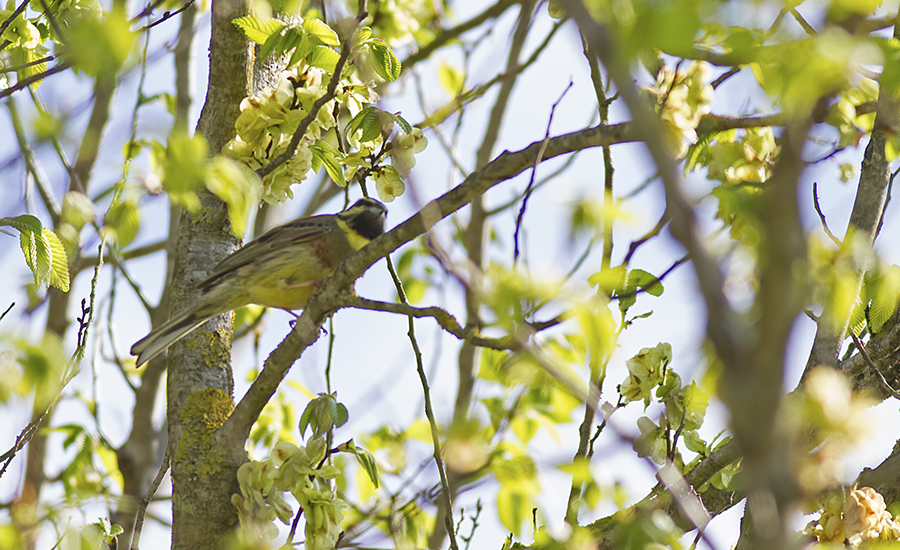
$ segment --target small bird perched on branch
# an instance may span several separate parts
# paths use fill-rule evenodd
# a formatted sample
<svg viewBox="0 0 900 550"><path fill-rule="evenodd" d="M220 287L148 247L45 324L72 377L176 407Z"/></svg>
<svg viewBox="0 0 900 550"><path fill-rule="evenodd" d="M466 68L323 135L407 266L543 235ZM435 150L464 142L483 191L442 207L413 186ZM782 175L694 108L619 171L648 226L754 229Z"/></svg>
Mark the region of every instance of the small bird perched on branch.
<svg viewBox="0 0 900 550"><path fill-rule="evenodd" d="M137 356L136 365L140 367L195 330L213 316L250 304L291 310L303 308L318 284L332 274L339 264L384 232L387 208L375 199L363 198L342 213L301 218L275 228L228 256L217 265L207 279L198 285L202 295L197 303L188 310L160 326L132 346L131 354Z"/></svg>

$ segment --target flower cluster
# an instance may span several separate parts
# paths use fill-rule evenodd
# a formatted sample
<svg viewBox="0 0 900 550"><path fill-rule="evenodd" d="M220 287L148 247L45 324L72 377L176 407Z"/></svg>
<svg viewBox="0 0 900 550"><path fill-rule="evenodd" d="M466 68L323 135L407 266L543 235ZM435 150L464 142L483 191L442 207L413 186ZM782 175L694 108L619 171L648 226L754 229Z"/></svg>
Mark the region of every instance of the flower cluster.
<svg viewBox="0 0 900 550"><path fill-rule="evenodd" d="M666 131L665 140L674 155L679 158L683 157L687 151L688 145L697 141L696 129L702 116L708 113L714 97L714 90L708 82L710 71L709 66L704 62L693 62L684 70L674 71L667 66L663 66L658 73L655 84L643 89L655 99L658 111Z"/></svg>
<svg viewBox="0 0 900 550"><path fill-rule="evenodd" d="M670 430L677 427L685 445L689 450L700 453L709 451L707 443L701 438L698 432L704 421L709 399L708 394L693 382L688 385L683 385L681 377L669 367L672 359L671 344L661 343L653 348L645 348L625 362L630 374L618 388L623 402L643 400L646 409L655 393L655 399L665 407L656 424L649 417L640 417L636 423L641 433L634 440L634 448L640 457L648 457L658 464L662 464L671 457L679 467L683 466L682 458L670 439Z"/></svg>
<svg viewBox="0 0 900 550"><path fill-rule="evenodd" d="M235 124L236 136L222 149L226 155L239 160L256 170L286 151L301 121L307 116L316 100L325 95L328 83L325 71L317 67L304 65L284 72L275 87L260 97L246 97L241 104L241 112ZM310 148L337 124L334 116L335 102L346 103L350 106L359 105L377 99L367 86L346 86L341 89L336 98L322 106L306 131L293 157L276 168L263 179L262 199L270 203L277 203L293 197L290 185L303 181L314 166L314 151Z"/></svg>
<svg viewBox="0 0 900 550"><path fill-rule="evenodd" d="M306 520L305 535L305 547L314 550L324 550L333 548L340 534L345 504L328 485L327 481L338 476L340 472L338 468L324 463L326 448L325 438L315 436L305 448L283 441L276 444L270 457L262 461L252 461L241 466L237 475L241 492L232 496L232 503L237 507L244 537L268 540L275 538L278 532L272 522L277 518L286 525L290 524L293 514L292 508L285 500L284 493L289 492L298 500Z"/></svg>
<svg viewBox="0 0 900 550"><path fill-rule="evenodd" d="M649 405L653 389L663 383L667 372L667 367L671 361L672 357L671 345L667 343L661 343L653 348L642 348L638 354L626 361L626 365L629 375L619 387L619 392L626 402L644 400L645 406Z"/></svg>
<svg viewBox="0 0 900 550"><path fill-rule="evenodd" d="M837 543L852 547L859 547L863 542L876 540L891 541L900 540L900 522L893 519L891 513L887 511L883 496L870 487L856 488L844 497L839 494L832 495L826 500L819 519L809 523L804 530L804 533L815 538L820 543Z"/></svg>
<svg viewBox="0 0 900 550"><path fill-rule="evenodd" d="M763 183L771 177L772 170L778 151L774 133L771 127L744 129L739 142L735 133L731 132L724 132L716 135L716 143L710 147L709 178L719 180L725 183L740 183L744 182Z"/></svg>

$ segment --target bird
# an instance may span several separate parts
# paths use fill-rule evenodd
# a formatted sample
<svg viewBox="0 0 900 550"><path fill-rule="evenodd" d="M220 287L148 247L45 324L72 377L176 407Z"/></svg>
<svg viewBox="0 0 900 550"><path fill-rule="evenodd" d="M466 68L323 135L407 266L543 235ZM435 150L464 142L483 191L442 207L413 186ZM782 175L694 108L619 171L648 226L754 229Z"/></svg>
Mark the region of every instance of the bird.
<svg viewBox="0 0 900 550"><path fill-rule="evenodd" d="M290 310L303 308L314 291L342 262L384 232L387 209L381 202L363 197L343 212L296 219L271 230L224 258L198 286L200 298L192 307L155 329L132 346L131 354L137 356L136 368L149 361L217 315L250 304Z"/></svg>

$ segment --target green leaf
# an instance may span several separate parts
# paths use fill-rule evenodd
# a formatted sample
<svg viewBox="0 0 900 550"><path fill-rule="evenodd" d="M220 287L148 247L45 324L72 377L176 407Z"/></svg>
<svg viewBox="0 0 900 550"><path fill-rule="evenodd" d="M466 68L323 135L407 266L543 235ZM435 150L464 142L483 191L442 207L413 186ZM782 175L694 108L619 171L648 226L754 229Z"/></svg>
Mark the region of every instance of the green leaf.
<svg viewBox="0 0 900 550"><path fill-rule="evenodd" d="M690 430L683 433L683 440L687 448L693 452L698 453L705 453L707 449L707 445L696 430Z"/></svg>
<svg viewBox="0 0 900 550"><path fill-rule="evenodd" d="M324 394L320 394L317 398L313 399L307 406L300 418L299 427L302 436L304 436L307 427L311 428L315 437L317 437L329 431L346 423L349 416L346 407L342 404L338 403L334 395Z"/></svg>
<svg viewBox="0 0 900 550"><path fill-rule="evenodd" d="M309 54L312 48L309 39L303 29L296 27L290 27L285 34L285 51L294 50L288 66L293 66L306 58Z"/></svg>
<svg viewBox="0 0 900 550"><path fill-rule="evenodd" d="M377 74L387 81L392 82L398 79L402 70L402 64L388 44L384 41L380 39L373 39L368 42L373 60L373 67Z"/></svg>
<svg viewBox="0 0 900 550"><path fill-rule="evenodd" d="M873 282L874 290L869 308L868 319L870 331L874 333L880 332L885 324L896 312L900 298L900 266L892 265L882 268L877 279Z"/></svg>
<svg viewBox="0 0 900 550"><path fill-rule="evenodd" d="M56 287L64 292L68 292L70 287L70 282L68 268L68 260L65 248L63 244L57 235L49 229L44 228L43 233L47 240L51 254L51 261L49 273L48 284Z"/></svg>
<svg viewBox="0 0 900 550"><path fill-rule="evenodd" d="M111 207L104 217L104 231L110 238L114 239L117 245L122 249L133 240L137 233L140 223L140 216L139 211L136 205L128 200L124 202L120 202Z"/></svg>
<svg viewBox="0 0 900 550"><path fill-rule="evenodd" d="M161 174L164 188L169 194L171 200L184 206L191 211L195 211L200 205L194 193L204 187L204 181L207 173L208 153L208 146L202 135L198 134L191 136L183 131L175 131L168 139L163 158L157 160Z"/></svg>
<svg viewBox="0 0 900 550"><path fill-rule="evenodd" d="M0 218L0 226L10 226L20 231L40 232L43 228L42 224L38 218L28 214L19 216L4 218Z"/></svg>
<svg viewBox="0 0 900 550"><path fill-rule="evenodd" d="M636 302L636 294L639 289L644 291L654 296L660 296L663 291L663 286L659 279L650 273L640 269L629 270L625 283L622 288L617 291L619 309L624 313Z"/></svg>
<svg viewBox="0 0 900 550"><path fill-rule="evenodd" d="M497 512L500 520L504 527L518 537L521 532L523 523L530 518L533 506L533 501L527 494L519 490L511 484L502 484L497 495Z"/></svg>
<svg viewBox="0 0 900 550"><path fill-rule="evenodd" d="M438 75L439 81L443 88L450 98L454 98L463 91L465 76L461 70L443 63L438 67Z"/></svg>
<svg viewBox="0 0 900 550"><path fill-rule="evenodd" d="M597 286L599 290L606 294L611 295L624 288L625 282L627 278L627 268L623 265L605 269L588 277L588 283L592 286Z"/></svg>
<svg viewBox="0 0 900 550"><path fill-rule="evenodd" d="M87 222L91 221L94 217L94 204L86 195L78 191L70 191L64 196L62 204L60 219L62 222L71 224L75 229L80 231Z"/></svg>
<svg viewBox="0 0 900 550"><path fill-rule="evenodd" d="M318 19L311 18L304 20L303 27L310 36L316 39L323 45L338 47L340 46L340 40L336 32L324 22Z"/></svg>
<svg viewBox="0 0 900 550"><path fill-rule="evenodd" d="M117 73L129 54L135 36L122 10L114 10L106 13L106 19L96 19L86 17L74 18L70 21L71 27L66 35L67 40L66 57L73 66L92 76L112 77Z"/></svg>
<svg viewBox="0 0 900 550"><path fill-rule="evenodd" d="M361 131L358 141L361 143L371 142L381 137L383 125L381 115L382 111L374 107L366 107L354 116L346 126L345 133L346 137L352 136L356 131Z"/></svg>
<svg viewBox="0 0 900 550"><path fill-rule="evenodd" d="M513 431L513 432L523 444L530 442L532 438L536 435L539 428L539 422L533 418L527 418L523 416L515 416L510 422L510 427Z"/></svg>
<svg viewBox="0 0 900 550"><path fill-rule="evenodd" d="M15 47L9 50L9 65L24 67L16 71L17 79L21 81L32 76L40 74L47 70L47 62L35 63L45 56L46 48L31 49L22 47ZM35 91L40 85L43 80L39 80L31 86Z"/></svg>
<svg viewBox="0 0 900 550"><path fill-rule="evenodd" d="M367 26L360 26L357 30L354 37L354 44L360 45L366 42L372 35L372 29Z"/></svg>
<svg viewBox="0 0 900 550"><path fill-rule="evenodd" d="M399 114L391 113L387 113L393 120L402 130L406 134L410 134L413 129L412 125L401 116Z"/></svg>
<svg viewBox="0 0 900 550"><path fill-rule="evenodd" d="M285 27L284 23L274 18L262 17L249 15L232 20L232 24L241 31L247 39L263 46L270 36L280 31Z"/></svg>
<svg viewBox="0 0 900 550"><path fill-rule="evenodd" d="M340 58L340 55L329 47L321 45L318 45L313 47L307 58L307 62L311 65L320 68L329 73L333 73Z"/></svg>
<svg viewBox="0 0 900 550"><path fill-rule="evenodd" d="M309 54L311 48L309 41L305 32L302 28L294 26L295 27L286 27L278 32L272 33L260 48L259 53L259 58L265 60L271 55L279 58L289 51L294 50L292 55L290 64L292 65L303 59Z"/></svg>
<svg viewBox="0 0 900 550"><path fill-rule="evenodd" d="M327 143L321 140L309 147L313 155L313 160L321 163L325 168L326 172L332 180L338 185L342 187L346 187L347 183L344 177L342 167L339 159L343 159L343 154L339 151ZM317 166L313 163L313 168L318 172Z"/></svg>
<svg viewBox="0 0 900 550"><path fill-rule="evenodd" d="M33 274L35 284L38 288L43 281L49 281L50 270L52 263L52 254L49 241L42 230L38 232L24 231L20 232L20 245L25 256L26 263Z"/></svg>
<svg viewBox="0 0 900 550"><path fill-rule="evenodd" d="M207 189L223 201L227 207L232 232L242 238L246 230L246 223L253 208L257 207L262 189L262 183L256 173L245 164L220 155L214 158L207 167L205 181Z"/></svg>
<svg viewBox="0 0 900 550"><path fill-rule="evenodd" d="M315 433L315 428L312 424L314 420L313 416L314 412L313 405L312 407L314 401L311 401L304 410L300 418L298 425L301 437L305 438L305 434L307 427L311 427L313 429L313 433Z"/></svg>
<svg viewBox="0 0 900 550"><path fill-rule="evenodd" d="M660 296L663 292L663 286L657 277L646 271L639 269L634 269L628 273L627 287L639 288L654 296Z"/></svg>
<svg viewBox="0 0 900 550"><path fill-rule="evenodd" d="M258 56L260 60L267 60L272 53L276 53L276 57L280 57L280 54L283 54L285 50L285 39L284 30L271 34L261 46L260 45Z"/></svg>
<svg viewBox="0 0 900 550"><path fill-rule="evenodd" d="M337 447L337 451L352 453L363 470L365 471L374 487L378 488L380 484L379 475L377 464L372 454L364 448L356 446L352 440L351 440Z"/></svg>
<svg viewBox="0 0 900 550"><path fill-rule="evenodd" d="M346 424L349 418L349 413L345 405L341 403L336 403L336 414L334 424L335 427L340 427Z"/></svg>

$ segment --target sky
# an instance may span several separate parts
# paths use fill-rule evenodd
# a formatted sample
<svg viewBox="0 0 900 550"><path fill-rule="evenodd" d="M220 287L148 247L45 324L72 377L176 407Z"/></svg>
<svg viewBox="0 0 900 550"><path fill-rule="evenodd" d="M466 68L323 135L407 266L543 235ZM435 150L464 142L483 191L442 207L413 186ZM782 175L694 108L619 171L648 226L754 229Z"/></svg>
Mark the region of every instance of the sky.
<svg viewBox="0 0 900 550"><path fill-rule="evenodd" d="M347 310L338 313L331 330L338 340L333 361L333 387L350 411L350 423L338 431L337 439L349 439L386 423L402 427L421 416L422 396L403 317ZM569 23L543 56L539 70L525 72L517 84L494 156L504 150L516 150L544 137L551 108L571 83L572 87L558 103L550 128L554 136L586 126L597 108L579 43ZM612 390L625 376L625 359L663 340L673 345L674 367L685 380L702 373L704 311L690 266L681 266L666 281L662 298L639 300L634 312L654 311L623 334L611 363L605 400L615 401ZM569 241L566 222L573 202L582 196L599 196L602 156L598 149L581 153L570 169L537 191L525 214L524 253L537 278L553 279L567 271L586 243ZM455 396L458 343L427 320L418 320L415 327L423 350L438 421L449 422ZM813 228L819 223L809 199L813 180L819 183L823 209L833 230L841 234L846 225L855 188L836 180L836 166L843 162L860 163L861 148L810 167L801 185L804 225ZM416 212L414 197L426 202L459 182L433 135L426 133L431 145L418 158L405 195L389 205L388 227L392 227ZM100 365L94 377L87 366L71 387L97 396L104 435L117 446L128 435L131 401L127 387L113 368ZM624 482L632 502L641 498L654 482L654 471L633 456L630 446L608 432L599 441L595 472L600 480ZM117 180L121 173L121 145L127 137L137 93L137 74L127 75L116 100L94 179L98 189ZM630 220L617 227L613 262L621 261L629 243L655 225L666 204L660 184L656 183L622 205ZM257 367L288 332L289 314L271 311L256 351L245 340L234 349L237 397L247 388L246 372ZM502 18L471 55L469 81L482 82L504 66L514 12ZM83 81L69 72L55 76L38 90L44 102L72 112L72 128L85 126L89 93ZM632 144L613 147L617 195L629 194L653 174L652 164L641 145ZM115 319L116 346L123 352L148 331L149 322L132 293L119 293ZM765 112L768 102L746 74L723 85L712 110L716 113L733 112L750 104ZM25 302L19 282L29 278L15 239L0 247L0 265L13 283L0 287L0 305ZM325 390L322 368L327 358L327 338L323 338L296 363L288 378L315 393ZM490 99L472 105L461 126L458 155L470 169L492 104ZM541 467L570 461L578 422L560 429L559 442L544 432L530 448ZM204 99L209 25L206 15L199 17L192 55L193 116L196 121ZM660 274L684 253L666 232L636 254L634 266ZM560 529L570 479L558 474L543 476L540 505L551 528ZM785 385L793 388L806 361L815 326L804 316L797 320L791 339ZM21 163L5 172L11 183L0 190L0 217L36 211L34 197L23 203ZM133 246L155 242L166 230L167 207L163 197L147 198L143 226ZM399 112L413 124L423 119L414 80L398 83L398 94L383 100L382 109ZM158 255L133 262L133 274L147 295L156 298L162 285L163 257ZM393 286L381 261L355 285L358 295L393 301ZM851 478L864 466L876 466L894 443L873 437L848 459L846 469ZM706 196L711 186L699 173L686 177L685 188L697 201L702 225L715 230L714 205ZM496 217L491 258L509 263L514 222L512 212ZM741 505L713 521L709 537L717 548L728 548L736 539ZM141 136L164 138L170 121L161 105L142 109L137 126ZM144 86L144 95L173 90L169 55L151 63ZM449 279L417 305L442 305L462 319L464 311L455 283ZM432 109L449 100L437 83L437 64L429 61L421 70L426 105ZM5 449L28 419L23 406L5 408L8 420L0 429L0 447ZM527 174L493 188L486 196L488 208L506 203L524 189ZM497 545L506 535L488 502L477 546ZM586 278L599 268L599 253L592 254L566 288L576 297L590 294ZM895 405L886 403L873 410L873 434L884 433L899 420ZM616 415L616 427L625 433L636 434L635 418L645 414L655 419L657 412L634 405ZM152 521L144 530L144 549L169 547L168 532ZM283 222L299 213L316 179L310 178L283 209ZM69 402L60 408L53 424L89 419L84 406ZM6 500L20 478L24 462L17 459L0 484L0 500ZM725 426L724 408L713 403L703 434L710 438ZM530 53L553 23L541 11L525 50ZM17 330L37 337L44 323L45 310L40 310ZM894 203L887 215L883 235L900 235L900 218ZM900 263L900 250L883 238L878 249L885 261ZM157 51L175 29L174 22L151 34L152 51ZM450 218L434 228L436 238L448 244L455 228ZM60 192L66 182L60 167L48 162L47 175ZM455 18L462 20L482 7L471 0L457 4ZM0 166L17 155L13 140L0 141ZM74 296L87 296L89 275L81 275L73 286ZM459 66L462 61L458 51L441 52L437 60ZM550 161L539 167L538 178L552 173L562 161ZM581 519L601 518L612 510L607 503ZM302 407L306 400L300 391L285 389ZM614 107L613 122L627 120L627 113ZM468 493L457 501L471 510L474 498ZM11 136L8 117L0 117L0 130ZM322 211L335 213L341 206L336 199ZM109 270L101 274L101 288L109 288ZM424 461L431 451L424 445L416 450ZM152 511L167 517L166 507L153 505ZM37 154L48 155L48 145L41 145ZM99 504L88 513L106 514ZM18 103L24 111L28 101L20 96ZM96 247L94 240L86 238L86 248ZM105 319L97 318L98 328L104 328ZM75 515L75 521L97 519ZM491 391L482 387L479 398ZM135 174L146 168L137 163Z"/></svg>

